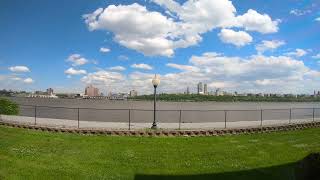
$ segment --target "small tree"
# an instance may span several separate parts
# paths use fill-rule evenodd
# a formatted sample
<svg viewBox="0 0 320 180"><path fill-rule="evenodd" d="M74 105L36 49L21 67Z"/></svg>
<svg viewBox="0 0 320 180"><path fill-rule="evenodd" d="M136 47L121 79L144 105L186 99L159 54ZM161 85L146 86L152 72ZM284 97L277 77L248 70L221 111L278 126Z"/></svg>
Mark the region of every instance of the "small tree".
<svg viewBox="0 0 320 180"><path fill-rule="evenodd" d="M9 100L0 98L0 115L18 115L19 111L19 107L16 103L12 102Z"/></svg>

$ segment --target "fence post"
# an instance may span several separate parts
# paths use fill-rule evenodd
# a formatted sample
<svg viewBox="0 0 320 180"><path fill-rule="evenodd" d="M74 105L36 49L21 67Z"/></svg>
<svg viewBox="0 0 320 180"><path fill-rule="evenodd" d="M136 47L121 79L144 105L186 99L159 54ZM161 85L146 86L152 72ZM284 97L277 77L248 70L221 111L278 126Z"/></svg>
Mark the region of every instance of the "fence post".
<svg viewBox="0 0 320 180"><path fill-rule="evenodd" d="M80 112L80 108L77 108L77 117L78 123L77 127L79 128L80 114L79 110Z"/></svg>
<svg viewBox="0 0 320 180"><path fill-rule="evenodd" d="M289 120L289 124L291 124L292 114L292 108L290 108L290 113Z"/></svg>
<svg viewBox="0 0 320 180"><path fill-rule="evenodd" d="M315 108L313 108L313 123L315 120Z"/></svg>
<svg viewBox="0 0 320 180"><path fill-rule="evenodd" d="M227 110L224 110L225 116L225 128L227 128Z"/></svg>
<svg viewBox="0 0 320 180"><path fill-rule="evenodd" d="M129 123L129 130L131 130L131 109L129 109L129 115L128 113L129 117L128 115Z"/></svg>
<svg viewBox="0 0 320 180"><path fill-rule="evenodd" d="M260 113L261 117L261 122L260 126L262 127L263 123L263 109L261 109L261 115Z"/></svg>
<svg viewBox="0 0 320 180"><path fill-rule="evenodd" d="M37 120L36 122L37 118L36 120L37 116L37 106L35 104L34 109L35 118L34 121L35 119L34 125L36 125L36 124Z"/></svg>
<svg viewBox="0 0 320 180"><path fill-rule="evenodd" d="M182 110L180 108L179 115L179 131L181 129L181 125L182 115Z"/></svg>

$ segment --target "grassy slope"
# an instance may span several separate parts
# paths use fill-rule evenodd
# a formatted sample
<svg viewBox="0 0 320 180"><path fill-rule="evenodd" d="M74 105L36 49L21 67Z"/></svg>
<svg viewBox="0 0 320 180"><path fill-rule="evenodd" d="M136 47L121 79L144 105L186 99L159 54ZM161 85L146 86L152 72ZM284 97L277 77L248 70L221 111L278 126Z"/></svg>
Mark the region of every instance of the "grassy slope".
<svg viewBox="0 0 320 180"><path fill-rule="evenodd" d="M141 179L156 178L161 179L165 178L172 179L232 179L236 178L247 179L259 179L255 176L267 179L292 179L293 162L300 160L310 152L320 151L320 129L311 129L299 131L249 135L217 137L180 137L176 138L160 137L153 138L143 137L90 136L71 134L59 134L4 127L0 125L0 179L7 178L19 178L23 177L47 179L68 179L72 178L103 179ZM148 176L153 174L157 176Z"/></svg>

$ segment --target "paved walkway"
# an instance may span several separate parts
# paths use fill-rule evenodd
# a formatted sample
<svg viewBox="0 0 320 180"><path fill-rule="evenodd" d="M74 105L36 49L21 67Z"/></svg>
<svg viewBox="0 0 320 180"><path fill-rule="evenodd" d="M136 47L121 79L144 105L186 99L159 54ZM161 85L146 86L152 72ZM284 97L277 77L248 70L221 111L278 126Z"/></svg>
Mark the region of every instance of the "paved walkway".
<svg viewBox="0 0 320 180"><path fill-rule="evenodd" d="M5 122L14 122L14 123L38 125L50 127L76 128L77 128L79 124L79 128L105 129L129 129L129 122L122 123L124 122L112 122L90 121L82 121L61 119L43 118L38 118L22 116L13 116L1 115L1 120ZM261 121L235 121L231 122L220 122L188 123L181 123L179 127L179 123L163 123L159 122L158 124L159 128L168 129L221 129L226 127L229 128L236 128L257 127L261 127ZM262 126L279 125L284 125L289 123L289 120L262 120ZM150 128L153 120L150 120L150 123L130 123L130 129L141 129ZM313 121L312 117L307 119L291 119L290 123L294 124L299 123L311 122ZM320 121L320 118L316 118L315 121Z"/></svg>

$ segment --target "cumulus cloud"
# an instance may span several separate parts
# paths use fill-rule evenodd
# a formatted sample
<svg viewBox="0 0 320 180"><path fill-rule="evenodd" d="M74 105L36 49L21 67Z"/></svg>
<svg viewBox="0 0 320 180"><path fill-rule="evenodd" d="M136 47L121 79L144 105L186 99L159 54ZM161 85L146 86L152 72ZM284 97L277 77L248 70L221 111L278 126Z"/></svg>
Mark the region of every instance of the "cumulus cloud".
<svg viewBox="0 0 320 180"><path fill-rule="evenodd" d="M21 73L26 72L30 72L30 69L28 67L24 66L11 66L13 67L9 67L9 70L13 72Z"/></svg>
<svg viewBox="0 0 320 180"><path fill-rule="evenodd" d="M31 84L35 82L34 81L32 78L27 78L22 81L27 84Z"/></svg>
<svg viewBox="0 0 320 180"><path fill-rule="evenodd" d="M317 54L313 56L311 57L315 59L320 59L320 53Z"/></svg>
<svg viewBox="0 0 320 180"><path fill-rule="evenodd" d="M210 91L216 88L221 88L228 91L248 92L289 93L305 93L314 89L320 88L320 72L316 70L311 69L305 65L303 61L296 59L296 57L284 56L276 56L254 55L245 58L241 58L236 56L226 56L222 54L214 52L208 52L201 55L195 55L190 58L188 64L180 64L168 63L166 66L181 70L177 72L165 73L160 74L161 82L159 89L160 92L183 92L188 85L194 93L196 90L196 84L199 82L207 83ZM126 75L119 72L107 71L98 71L87 75L81 80L85 83L93 83L102 88L108 88L119 93L129 89L135 89L142 93L152 93L151 79L155 75L151 73L133 72Z"/></svg>
<svg viewBox="0 0 320 180"><path fill-rule="evenodd" d="M277 20L273 21L269 15L265 14L259 14L257 11L250 9L245 14L237 17L237 20L240 25L240 26L244 27L245 30L250 31L256 31L265 34L269 33L273 33L278 32L278 25L280 21L281 20Z"/></svg>
<svg viewBox="0 0 320 180"><path fill-rule="evenodd" d="M89 14L85 14L83 17L90 31L101 30L111 31L114 35L114 40L122 46L135 50L149 56L157 56L157 55L170 57L174 55L174 50L178 48L184 48L198 44L202 39L202 34L210 31L216 28L225 28L238 27L250 31L257 31L261 33L273 33L278 31L278 20L272 20L270 16L266 14L261 14L250 8L247 13L236 17L236 9L230 0L221 0L217 1L207 0L201 0L197 1L189 0L182 4L172 0L153 0L153 2L165 8L165 12L170 15L168 17L157 11L149 11L146 7L136 3L128 5L110 5L105 8L100 8Z"/></svg>
<svg viewBox="0 0 320 180"><path fill-rule="evenodd" d="M153 68L153 67L147 64L142 63L140 64L132 64L131 67L133 68L147 70L152 70Z"/></svg>
<svg viewBox="0 0 320 180"><path fill-rule="evenodd" d="M115 67L110 67L109 70L119 71L123 71L127 69L126 68L122 66L113 66Z"/></svg>
<svg viewBox="0 0 320 180"><path fill-rule="evenodd" d="M72 68L67 69L64 73L68 75L81 75L86 74L88 73L84 70L77 70L71 67Z"/></svg>
<svg viewBox="0 0 320 180"><path fill-rule="evenodd" d="M117 72L101 70L102 71L93 72L95 73L90 73L82 78L81 77L81 81L85 83L86 84L99 84L108 85L112 84L116 85L117 83L119 86L124 79L125 78L121 73Z"/></svg>
<svg viewBox="0 0 320 180"><path fill-rule="evenodd" d="M109 48L101 47L100 50L100 52L105 53L107 53L111 51Z"/></svg>
<svg viewBox="0 0 320 180"><path fill-rule="evenodd" d="M320 17L319 17L315 19L316 21L320 22Z"/></svg>
<svg viewBox="0 0 320 180"><path fill-rule="evenodd" d="M281 40L270 40L272 41L263 40L260 44L256 45L256 50L260 53L262 53L268 50L274 50L283 45L285 45L285 42Z"/></svg>
<svg viewBox="0 0 320 180"><path fill-rule="evenodd" d="M67 58L67 61L72 63L72 66L80 66L88 63L90 61L88 60L80 55L81 54L73 54L71 55Z"/></svg>
<svg viewBox="0 0 320 180"><path fill-rule="evenodd" d="M149 12L145 7L135 3L131 5L118 5L120 6L111 5L104 9L99 9L91 14L84 15L85 20L90 30L107 30L113 32L115 35L114 39L120 44L128 48L136 50L143 53L147 55L158 55L171 56L173 53L170 41L166 38L169 36L168 31L172 31L174 29L174 25L173 21L160 13L156 12Z"/></svg>
<svg viewBox="0 0 320 180"><path fill-rule="evenodd" d="M298 49L300 48L297 49L293 52L284 53L286 54L284 55L291 56L301 57L307 54L307 51L306 51L302 49Z"/></svg>
<svg viewBox="0 0 320 180"><path fill-rule="evenodd" d="M220 33L218 35L222 42L232 44L238 47L244 46L252 42L252 37L247 33L243 31L234 31L230 29L222 29Z"/></svg>

